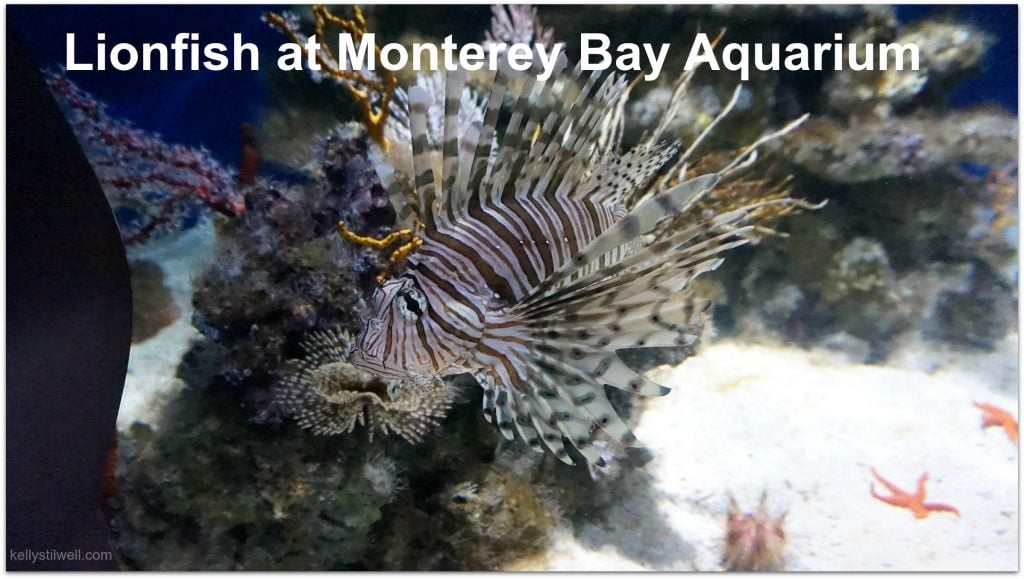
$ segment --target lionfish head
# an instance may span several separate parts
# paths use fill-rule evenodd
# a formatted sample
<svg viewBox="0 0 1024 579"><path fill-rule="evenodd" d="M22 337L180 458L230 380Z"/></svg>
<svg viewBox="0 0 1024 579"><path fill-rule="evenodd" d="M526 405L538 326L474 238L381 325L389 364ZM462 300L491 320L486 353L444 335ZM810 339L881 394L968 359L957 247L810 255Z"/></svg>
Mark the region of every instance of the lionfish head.
<svg viewBox="0 0 1024 579"><path fill-rule="evenodd" d="M424 293L414 275L407 273L398 278L387 281L375 290L372 299L372 313L353 342L350 360L354 366L365 371L388 378L405 378L412 374L433 374L438 373L437 360L431 357L432 350L423 342L425 318L430 306Z"/></svg>

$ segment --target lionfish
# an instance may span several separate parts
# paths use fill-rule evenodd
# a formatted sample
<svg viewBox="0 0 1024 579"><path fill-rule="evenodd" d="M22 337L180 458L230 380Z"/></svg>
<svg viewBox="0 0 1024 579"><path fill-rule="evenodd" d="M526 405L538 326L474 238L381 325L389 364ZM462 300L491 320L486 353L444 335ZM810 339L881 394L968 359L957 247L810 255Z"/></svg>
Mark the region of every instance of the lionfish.
<svg viewBox="0 0 1024 579"><path fill-rule="evenodd" d="M709 302L692 296L693 280L723 263L720 253L748 242L743 209L705 217L691 225L654 235L660 222L694 208L696 201L717 185L720 174L706 174L665 188L656 184L659 171L678 152L678 145L644 144L616 155L611 140L628 85L621 75L583 74L579 64L569 73L564 56L556 74L544 83L531 74L517 74L505 63L496 73L486 102L466 97L464 71L449 71L443 81L443 138L431 131L432 89L412 85L406 97L413 172L376 157L377 172L397 211L415 236L403 255L404 267L382 282L372 295L372 313L353 342L350 358L355 367L383 377L428 385L447 375L472 372L483 389L483 413L510 441L517 434L536 452L547 450L571 465L566 439L592 465L605 465L595 438L601 431L624 447L638 442L608 400L606 385L644 396L664 396L670 389L646 378L622 361L621 349L681 347L697 342ZM441 141L439 165L430 141Z"/></svg>

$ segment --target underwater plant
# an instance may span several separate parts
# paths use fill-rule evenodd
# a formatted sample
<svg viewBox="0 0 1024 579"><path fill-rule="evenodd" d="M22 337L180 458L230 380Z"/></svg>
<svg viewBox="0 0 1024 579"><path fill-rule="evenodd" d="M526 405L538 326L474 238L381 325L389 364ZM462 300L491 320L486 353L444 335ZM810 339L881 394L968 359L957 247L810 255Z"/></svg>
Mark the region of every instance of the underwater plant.
<svg viewBox="0 0 1024 579"><path fill-rule="evenodd" d="M63 72L50 70L45 75L46 83L64 109L67 119L91 164L112 207L125 243L133 246L167 234L187 229L204 218L203 208L233 217L243 214L246 209L243 194L237 184L235 175L204 151L167 143L157 136L140 129L125 121L111 117L102 103L70 81Z"/></svg>

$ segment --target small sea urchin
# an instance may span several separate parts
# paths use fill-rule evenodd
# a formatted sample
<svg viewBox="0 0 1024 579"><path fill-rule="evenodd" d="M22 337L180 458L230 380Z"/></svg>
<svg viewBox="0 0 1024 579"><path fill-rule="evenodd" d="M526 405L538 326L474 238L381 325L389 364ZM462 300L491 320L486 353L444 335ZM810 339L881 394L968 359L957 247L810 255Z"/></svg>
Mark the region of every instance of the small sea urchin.
<svg viewBox="0 0 1024 579"><path fill-rule="evenodd" d="M293 416L302 427L324 436L351 432L357 424L366 424L371 441L374 433L395 434L412 443L420 442L448 412L452 401L451 389L442 384L427 388L399 381L384 381L355 368L347 361L350 348L349 336L343 331L313 332L303 343L305 358L290 362L291 369L282 379L276 393L276 400L289 415Z"/></svg>
<svg viewBox="0 0 1024 579"><path fill-rule="evenodd" d="M762 493L756 513L743 513L735 499L730 496L730 505L727 523L726 543L722 563L724 570L731 571L781 571L783 564L783 553L786 542L784 527L785 513L777 517L772 516L767 512L766 493Z"/></svg>

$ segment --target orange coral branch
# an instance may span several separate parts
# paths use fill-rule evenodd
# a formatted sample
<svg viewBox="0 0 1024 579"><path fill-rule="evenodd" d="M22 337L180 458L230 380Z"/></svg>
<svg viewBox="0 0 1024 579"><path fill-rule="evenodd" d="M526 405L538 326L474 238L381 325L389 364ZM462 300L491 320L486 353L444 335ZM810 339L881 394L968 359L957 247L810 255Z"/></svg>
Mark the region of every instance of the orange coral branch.
<svg viewBox="0 0 1024 579"><path fill-rule="evenodd" d="M1014 443L1018 443L1018 421L1007 411L993 405L983 403L973 402L974 406L982 410L982 429L993 426L997 426L1003 428L1007 435Z"/></svg>
<svg viewBox="0 0 1024 579"><path fill-rule="evenodd" d="M875 498L890 505L910 510L916 518L921 519L926 517L932 512L950 512L960 516L959 511L954 507L941 503L924 503L926 491L925 486L927 479L927 471L918 478L916 492L912 495L901 489L878 474L872 467L871 472L876 479L891 492L892 496L882 496L875 492L873 483L870 488L871 495Z"/></svg>

